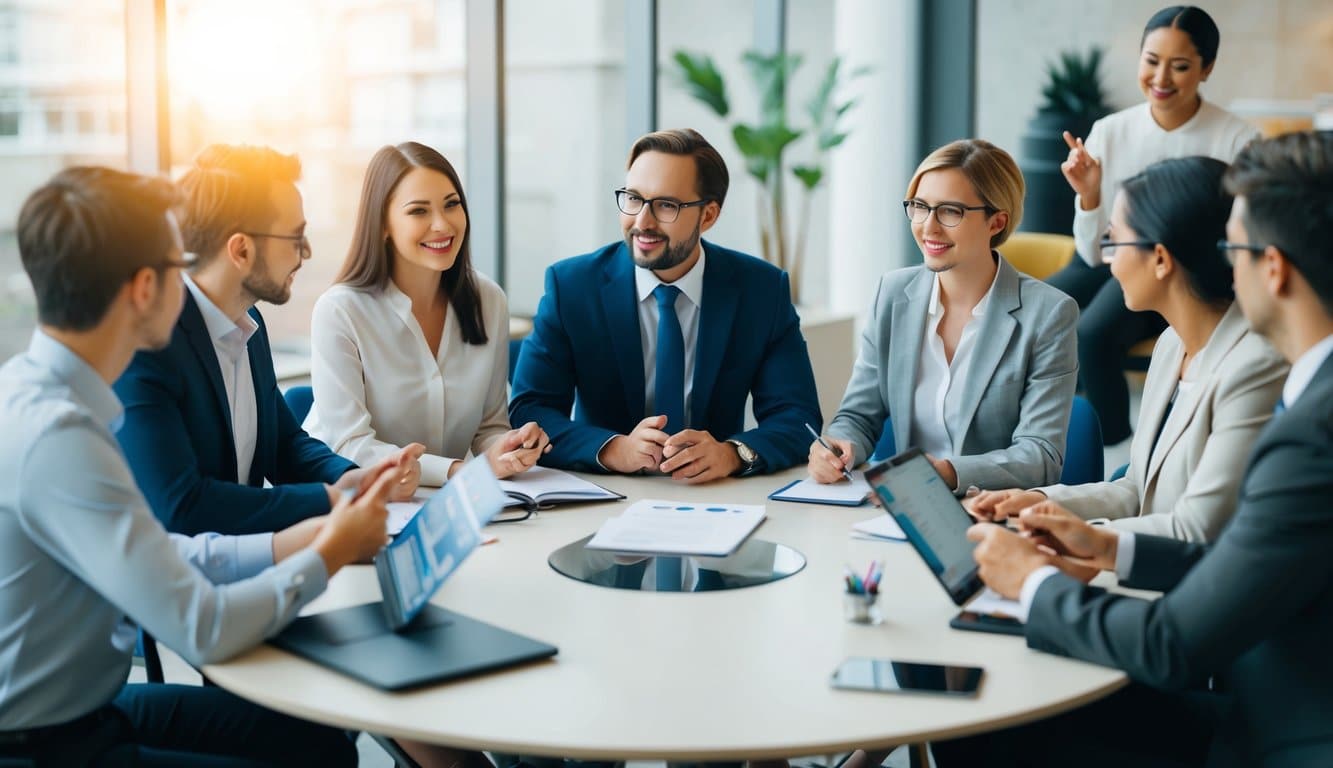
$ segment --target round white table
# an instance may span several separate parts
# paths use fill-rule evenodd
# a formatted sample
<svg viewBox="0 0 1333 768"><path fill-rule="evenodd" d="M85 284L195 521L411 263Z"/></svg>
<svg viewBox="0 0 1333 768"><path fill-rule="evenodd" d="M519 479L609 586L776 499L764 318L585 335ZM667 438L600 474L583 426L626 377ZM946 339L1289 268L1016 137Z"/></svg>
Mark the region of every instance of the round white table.
<svg viewBox="0 0 1333 768"><path fill-rule="evenodd" d="M473 553L433 599L443 606L560 647L552 660L403 693L386 693L266 645L203 671L212 681L233 693L281 712L340 727L461 747L531 755L614 760L735 760L833 754L859 747L882 747L966 735L1042 718L1106 696L1127 683L1122 672L1029 650L1021 638L952 630L947 622L958 611L909 544L852 539L850 525L879 513L875 507L846 508L765 501L767 494L804 474L803 467L779 474L689 488L662 477L597 477L593 480L629 496L629 501L557 508L525 521L490 527L500 540ZM809 560L803 571L771 584L727 591L688 593L636 592L581 583L556 573L546 562L551 551L588 534L635 498L767 504L768 518L753 535L796 548ZM976 698L841 691L828 686L831 672L848 655L984 666L985 678ZM884 560L880 626L856 625L843 620L843 564L864 569L873 558ZM307 613L378 600L379 589L370 566L354 566L339 573Z"/></svg>

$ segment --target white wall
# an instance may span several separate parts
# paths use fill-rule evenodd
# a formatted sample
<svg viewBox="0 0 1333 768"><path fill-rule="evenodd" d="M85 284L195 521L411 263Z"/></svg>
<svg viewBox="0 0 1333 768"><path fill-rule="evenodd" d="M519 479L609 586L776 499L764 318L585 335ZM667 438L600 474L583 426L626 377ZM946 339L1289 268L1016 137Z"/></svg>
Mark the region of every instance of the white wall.
<svg viewBox="0 0 1333 768"><path fill-rule="evenodd" d="M1115 107L1126 107L1143 100L1135 79L1142 28L1153 13L1169 4L1161 0L978 0L978 47L977 134L1015 152L1026 124L1039 105L1046 64L1064 50L1086 51L1095 44L1108 48L1103 68L1104 83ZM1221 44L1214 72L1202 90L1205 97L1225 107L1238 98L1309 99L1319 92L1333 92L1333 4L1325 0L1202 0L1195 3L1211 14L1221 30Z"/></svg>

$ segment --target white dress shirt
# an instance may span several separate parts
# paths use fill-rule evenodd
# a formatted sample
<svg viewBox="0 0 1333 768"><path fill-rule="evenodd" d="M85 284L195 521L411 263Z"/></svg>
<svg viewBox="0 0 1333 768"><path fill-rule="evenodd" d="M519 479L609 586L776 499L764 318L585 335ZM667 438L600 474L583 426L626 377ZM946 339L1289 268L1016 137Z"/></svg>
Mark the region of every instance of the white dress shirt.
<svg viewBox="0 0 1333 768"><path fill-rule="evenodd" d="M438 354L433 355L411 308L411 299L390 281L381 292L335 284L317 300L312 316L312 379L315 401L304 426L309 433L360 466L370 466L415 441L424 444L421 485L443 486L451 466L469 453L479 455L511 428L507 415L508 313L506 296L497 284L478 273L477 283L487 341L480 346L464 342L453 305L447 308Z"/></svg>
<svg viewBox="0 0 1333 768"><path fill-rule="evenodd" d="M1289 407L1298 400L1325 361L1333 352L1333 335L1320 341L1305 352L1291 367L1283 392L1283 402ZM1025 621L1033 600L1042 582L1058 571L1054 566L1044 566L1026 576L1020 595L1021 619ZM1115 566L1115 573L1119 579L1126 579L1132 569L1135 549L1135 533L1121 530L1118 534L1118 545Z"/></svg>
<svg viewBox="0 0 1333 768"><path fill-rule="evenodd" d="M686 423L690 423L692 412L691 400L700 310L702 305L704 268L706 256L701 247L699 259L688 272L672 284L680 290L675 306L683 337L684 347L684 398ZM652 270L635 267L635 277L645 377L645 418L658 414L655 401L655 388L656 348L658 321L658 307L652 291L664 284Z"/></svg>
<svg viewBox="0 0 1333 768"><path fill-rule="evenodd" d="M202 315L216 353L228 402L236 455L237 483L248 484L257 441L257 401L247 347L248 342L258 329L258 324L247 312L242 314L239 324L225 315L192 280L189 275L183 273L186 286L193 296Z"/></svg>
<svg viewBox="0 0 1333 768"><path fill-rule="evenodd" d="M1100 267L1103 263L1097 242L1106 231L1114 197L1121 182L1155 162L1166 158L1203 155L1231 163L1242 146L1260 134L1252 124L1204 100L1195 114L1185 123L1170 131L1163 130L1152 117L1149 105L1144 102L1097 120L1085 140L1085 147L1092 156L1100 161L1102 168L1099 207L1088 211L1083 211L1081 198L1076 195L1073 231L1078 252L1090 266Z"/></svg>
<svg viewBox="0 0 1333 768"><path fill-rule="evenodd" d="M940 274L935 272L917 370L911 421L911 443L937 458L945 459L959 455L966 428L963 424L958 434L950 434L949 424L959 425L961 400L955 391L953 398L949 396L956 382L960 391L966 380L977 336L995 284L995 278L986 293L972 310L972 317L964 327L951 362L946 359L943 341L939 334L939 327L944 317L944 309L940 297Z"/></svg>

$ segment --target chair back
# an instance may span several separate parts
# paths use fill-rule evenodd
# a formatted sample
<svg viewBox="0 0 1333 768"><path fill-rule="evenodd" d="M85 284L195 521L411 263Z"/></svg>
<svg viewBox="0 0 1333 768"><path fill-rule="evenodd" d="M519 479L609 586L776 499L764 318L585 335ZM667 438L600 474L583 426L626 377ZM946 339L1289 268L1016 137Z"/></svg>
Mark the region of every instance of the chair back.
<svg viewBox="0 0 1333 768"><path fill-rule="evenodd" d="M1072 236L1050 233L1014 232L998 250L1015 269L1039 280L1043 280L1061 270L1071 262L1075 255L1075 242Z"/></svg>
<svg viewBox="0 0 1333 768"><path fill-rule="evenodd" d="M299 385L288 388L284 393L284 398L288 406L298 423L304 422L313 405L313 387L308 385Z"/></svg>
<svg viewBox="0 0 1333 768"><path fill-rule="evenodd" d="M1104 476L1104 448L1099 418L1090 402L1082 396L1075 396L1072 409L1066 443L1066 453L1061 476L1061 483L1069 485L1103 481Z"/></svg>

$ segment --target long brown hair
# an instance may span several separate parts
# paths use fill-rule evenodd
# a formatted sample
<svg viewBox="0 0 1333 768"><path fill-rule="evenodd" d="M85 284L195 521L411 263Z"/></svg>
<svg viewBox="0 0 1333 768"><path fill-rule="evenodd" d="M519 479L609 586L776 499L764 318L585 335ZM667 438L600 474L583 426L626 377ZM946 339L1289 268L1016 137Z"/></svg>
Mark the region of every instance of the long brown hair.
<svg viewBox="0 0 1333 768"><path fill-rule="evenodd" d="M443 173L453 184L469 222L454 267L441 274L440 291L458 315L462 339L472 345L484 345L487 340L476 276L470 257L470 214L459 176L447 159L436 150L416 142L407 142L392 146L383 146L372 158L365 174L352 243L345 261L335 282L357 288L383 289L389 283L392 246L385 234L389 200L402 178L413 168L425 168Z"/></svg>

